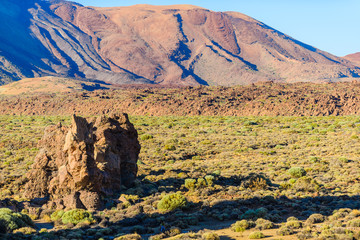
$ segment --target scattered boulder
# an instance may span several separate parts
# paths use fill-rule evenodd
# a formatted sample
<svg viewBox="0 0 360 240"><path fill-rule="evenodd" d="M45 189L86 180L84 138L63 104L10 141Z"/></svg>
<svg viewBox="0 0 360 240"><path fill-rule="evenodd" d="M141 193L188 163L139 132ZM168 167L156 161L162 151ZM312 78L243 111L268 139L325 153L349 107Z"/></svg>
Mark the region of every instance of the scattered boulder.
<svg viewBox="0 0 360 240"><path fill-rule="evenodd" d="M31 169L28 173L28 181L25 188L25 197L32 199L44 199L49 198L51 203L57 208L74 208L97 209L102 208L101 197L109 196L120 191L122 185L129 187L133 184L137 173L137 161L140 150L140 145L137 139L138 135L136 130L129 120L127 115L123 113L120 117L113 115L109 117L105 116L101 116L89 122L84 118L73 115L71 126L64 126L60 123L57 125L47 127L44 134L39 143L40 150Z"/></svg>

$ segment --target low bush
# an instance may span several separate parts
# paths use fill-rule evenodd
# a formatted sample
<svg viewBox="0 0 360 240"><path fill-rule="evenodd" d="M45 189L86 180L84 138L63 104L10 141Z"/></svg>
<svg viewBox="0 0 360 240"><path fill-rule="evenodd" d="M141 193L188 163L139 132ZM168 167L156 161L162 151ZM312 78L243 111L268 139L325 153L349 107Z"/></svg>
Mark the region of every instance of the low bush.
<svg viewBox="0 0 360 240"><path fill-rule="evenodd" d="M333 230L331 229L326 229L322 231L318 237L319 240L325 240L334 239L338 239L335 234Z"/></svg>
<svg viewBox="0 0 360 240"><path fill-rule="evenodd" d="M268 210L266 208L260 207L262 208L254 209L256 210L251 209L247 211L243 214L242 214L240 218L243 219L248 219L255 220L259 218L263 218L267 216Z"/></svg>
<svg viewBox="0 0 360 240"><path fill-rule="evenodd" d="M170 144L166 144L164 147L165 150L172 151L176 150L176 147L174 145Z"/></svg>
<svg viewBox="0 0 360 240"><path fill-rule="evenodd" d="M249 239L258 239L265 238L265 235L261 232L252 232L251 234L250 232Z"/></svg>
<svg viewBox="0 0 360 240"><path fill-rule="evenodd" d="M307 176L299 178L293 186L292 189L297 190L295 191L311 192L315 192L319 190L320 189L320 185L318 184L316 180L315 180L310 177L305 177Z"/></svg>
<svg viewBox="0 0 360 240"><path fill-rule="evenodd" d="M358 209L353 209L350 213L349 215L355 217L359 217L360 215L360 210Z"/></svg>
<svg viewBox="0 0 360 240"><path fill-rule="evenodd" d="M314 237L314 233L312 229L308 227L308 228L302 230L297 234L297 238L300 240L311 239Z"/></svg>
<svg viewBox="0 0 360 240"><path fill-rule="evenodd" d="M187 189L192 191L196 189L199 189L207 187L211 187L214 183L214 181L215 177L211 175L208 175L203 178L193 179L191 178L185 179L185 184L184 184Z"/></svg>
<svg viewBox="0 0 360 240"><path fill-rule="evenodd" d="M5 228L7 232L11 232L17 229L25 227L30 227L34 225L31 219L28 215L21 213L17 213L7 208L1 208L0 211L0 231L4 232Z"/></svg>
<svg viewBox="0 0 360 240"><path fill-rule="evenodd" d="M205 175L205 179L206 181L208 186L212 186L214 183L215 177L211 175L207 175L206 177Z"/></svg>
<svg viewBox="0 0 360 240"><path fill-rule="evenodd" d="M298 221L298 218L297 218L293 216L289 217L288 217L286 221L288 222L293 221Z"/></svg>
<svg viewBox="0 0 360 240"><path fill-rule="evenodd" d="M50 217L51 221L56 221L60 219L61 219L62 215L63 217L64 211L62 210L56 210L56 211L52 213Z"/></svg>
<svg viewBox="0 0 360 240"><path fill-rule="evenodd" d="M72 209L74 210L65 211L61 217L61 219L63 224L67 224L70 223L76 225L81 222L88 222L90 223L95 222L91 213L85 210L81 209Z"/></svg>
<svg viewBox="0 0 360 240"><path fill-rule="evenodd" d="M196 186L196 179L192 179L188 178L190 179L185 179L185 187L189 190L194 190Z"/></svg>
<svg viewBox="0 0 360 240"><path fill-rule="evenodd" d="M153 136L149 134L144 134L140 136L140 139L144 141L144 140L153 139Z"/></svg>
<svg viewBox="0 0 360 240"><path fill-rule="evenodd" d="M256 227L255 228L259 230L261 230L270 229L274 227L274 223L268 220L262 218L258 218L260 219L257 219L255 223L256 223Z"/></svg>
<svg viewBox="0 0 360 240"><path fill-rule="evenodd" d="M207 186L206 180L203 178L198 178L197 181L196 188L203 188Z"/></svg>
<svg viewBox="0 0 360 240"><path fill-rule="evenodd" d="M34 228L30 227L23 227L18 229L17 229L12 232L15 233L22 233L27 235L30 234L36 233L36 230Z"/></svg>
<svg viewBox="0 0 360 240"><path fill-rule="evenodd" d="M351 211L350 209L344 208L340 208L342 209L335 210L333 211L333 215L329 216L329 220L333 221L336 220L347 217Z"/></svg>
<svg viewBox="0 0 360 240"><path fill-rule="evenodd" d="M348 227L356 227L356 228L360 227L360 219L352 219L354 220L350 220L347 224Z"/></svg>
<svg viewBox="0 0 360 240"><path fill-rule="evenodd" d="M247 220L243 219L245 220L238 221L231 225L231 229L235 232L242 232L246 230L247 229L249 229L255 227L255 223L252 221Z"/></svg>
<svg viewBox="0 0 360 240"><path fill-rule="evenodd" d="M286 223L286 227L288 227L294 229L298 229L302 228L302 222L301 222L297 220L291 220L293 221L289 221Z"/></svg>
<svg viewBox="0 0 360 240"><path fill-rule="evenodd" d="M186 197L181 194L179 191L178 193L174 193L172 194L166 195L158 202L157 207L159 210L164 211L172 211L178 208L182 208L186 206L187 202Z"/></svg>
<svg viewBox="0 0 360 240"><path fill-rule="evenodd" d="M176 236L180 234L181 234L181 229L177 227L173 227L164 233L167 235L165 236L170 237Z"/></svg>
<svg viewBox="0 0 360 240"><path fill-rule="evenodd" d="M300 167L293 167L289 169L288 172L291 176L295 178L299 178L305 176L306 174L306 172L304 168Z"/></svg>
<svg viewBox="0 0 360 240"><path fill-rule="evenodd" d="M207 232L209 233L205 233L202 235L202 239L207 240L220 240L220 238L217 234L212 232Z"/></svg>
<svg viewBox="0 0 360 240"><path fill-rule="evenodd" d="M261 174L257 174L251 173L250 175L245 178L243 180L242 178L241 187L246 188L248 188L255 191L256 190L264 190L266 189L272 184L271 181L262 175Z"/></svg>
<svg viewBox="0 0 360 240"><path fill-rule="evenodd" d="M316 163L320 162L320 158L315 156L311 156L309 159L310 162L312 163Z"/></svg>
<svg viewBox="0 0 360 240"><path fill-rule="evenodd" d="M138 234L128 234L126 235L120 236L115 238L114 240L142 240L142 237Z"/></svg>
<svg viewBox="0 0 360 240"><path fill-rule="evenodd" d="M325 217L321 214L314 214L310 215L306 221L308 223L313 224L317 223L321 223L325 221Z"/></svg>
<svg viewBox="0 0 360 240"><path fill-rule="evenodd" d="M291 228L287 226L282 226L282 227L278 229L277 234L281 236L285 236L294 234L294 230Z"/></svg>

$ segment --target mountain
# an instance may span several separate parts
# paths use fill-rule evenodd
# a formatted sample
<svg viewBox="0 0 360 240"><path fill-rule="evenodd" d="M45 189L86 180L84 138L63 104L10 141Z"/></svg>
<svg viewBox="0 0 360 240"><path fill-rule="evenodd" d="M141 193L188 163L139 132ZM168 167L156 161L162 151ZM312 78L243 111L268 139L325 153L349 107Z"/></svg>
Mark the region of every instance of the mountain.
<svg viewBox="0 0 360 240"><path fill-rule="evenodd" d="M85 7L77 3L57 0L46 1L38 0L1 0L0 8L0 83L5 83L27 77L52 76L100 80L117 84L141 84L210 85L238 85L268 80L289 82L302 81L329 81L360 77L360 68L349 61L335 56L298 41L248 16L234 12L216 12L190 5L156 6L146 5L106 8Z"/></svg>
<svg viewBox="0 0 360 240"><path fill-rule="evenodd" d="M119 78L124 83L149 83L150 81L125 71L121 71L113 72L110 67L97 52L91 42L91 37L72 24L54 14L50 8L57 2L52 2L33 0L1 0L0 5L0 82L6 83L12 80L17 80L26 77L37 77L47 75L66 77L97 79L105 79L109 81L114 81ZM71 4L64 2L64 5ZM73 6L79 6L74 3Z"/></svg>
<svg viewBox="0 0 360 240"><path fill-rule="evenodd" d="M47 93L45 94L56 93L65 93L87 91L91 91L105 89L115 88L114 86L98 81L93 82L91 81L86 81L64 78L59 77L47 76L48 77L31 78L27 78L1 86L0 87L0 95L17 95Z"/></svg>
<svg viewBox="0 0 360 240"><path fill-rule="evenodd" d="M358 53L350 54L345 56L344 59L351 61L359 66L360 66L360 52L356 52Z"/></svg>

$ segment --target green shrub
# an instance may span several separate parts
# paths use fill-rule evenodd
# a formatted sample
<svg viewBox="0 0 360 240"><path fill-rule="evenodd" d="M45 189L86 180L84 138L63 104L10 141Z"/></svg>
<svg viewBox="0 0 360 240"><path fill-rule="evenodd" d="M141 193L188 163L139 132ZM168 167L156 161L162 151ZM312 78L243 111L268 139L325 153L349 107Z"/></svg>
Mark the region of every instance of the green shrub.
<svg viewBox="0 0 360 240"><path fill-rule="evenodd" d="M348 163L349 161L350 160L345 157L340 157L339 160L340 161L344 163Z"/></svg>
<svg viewBox="0 0 360 240"><path fill-rule="evenodd" d="M313 238L315 233L313 231L310 227L306 227L308 228L303 229L297 234L297 238L300 240L311 239Z"/></svg>
<svg viewBox="0 0 360 240"><path fill-rule="evenodd" d="M166 144L164 147L165 150L172 151L176 150L176 147L174 145L170 144Z"/></svg>
<svg viewBox="0 0 360 240"><path fill-rule="evenodd" d="M178 208L182 208L186 206L187 202L186 197L181 194L179 191L178 193L174 193L172 194L166 195L158 202L157 207L159 210L164 211L172 211Z"/></svg>
<svg viewBox="0 0 360 240"><path fill-rule="evenodd" d="M165 233L167 234L167 235L171 237L172 236L176 236L180 234L181 234L181 229L177 227L173 227Z"/></svg>
<svg viewBox="0 0 360 240"><path fill-rule="evenodd" d="M320 158L315 156L311 156L309 159L310 162L315 163L320 162Z"/></svg>
<svg viewBox="0 0 360 240"><path fill-rule="evenodd" d="M115 240L142 240L142 237L138 234L128 234L126 235L120 236L114 239Z"/></svg>
<svg viewBox="0 0 360 240"><path fill-rule="evenodd" d="M207 184L204 178L198 178L197 181L196 187L199 188L203 188L207 186Z"/></svg>
<svg viewBox="0 0 360 240"><path fill-rule="evenodd" d="M36 233L36 230L34 228L28 227L24 227L17 229L12 232L15 233L19 233L28 234L26 235Z"/></svg>
<svg viewBox="0 0 360 240"><path fill-rule="evenodd" d="M213 184L214 177L210 175L209 175L204 178L192 179L185 179L185 187L190 190L192 191L196 189L204 188Z"/></svg>
<svg viewBox="0 0 360 240"><path fill-rule="evenodd" d="M153 139L153 136L149 134L144 134L140 136L140 139L143 140Z"/></svg>
<svg viewBox="0 0 360 240"><path fill-rule="evenodd" d="M306 172L304 168L300 167L293 167L289 169L288 172L292 177L298 178L302 177L306 175Z"/></svg>
<svg viewBox="0 0 360 240"><path fill-rule="evenodd" d="M260 207L262 208L259 208L255 210L251 209L247 211L243 214L242 214L240 218L243 219L250 219L254 220L258 218L263 218L267 215L267 211L268 212L266 208Z"/></svg>
<svg viewBox="0 0 360 240"><path fill-rule="evenodd" d="M289 217L286 221L286 222L285 226L293 229L297 229L301 228L303 224L296 217Z"/></svg>
<svg viewBox="0 0 360 240"><path fill-rule="evenodd" d="M297 217L291 216L289 217L288 217L286 221L288 222L291 221L296 221L299 219Z"/></svg>
<svg viewBox="0 0 360 240"><path fill-rule="evenodd" d="M351 211L350 209L344 208L340 208L342 209L334 210L333 212L333 216L332 214L329 218L331 221L341 219L339 218L343 218L349 215Z"/></svg>
<svg viewBox="0 0 360 240"><path fill-rule="evenodd" d="M260 124L258 122L252 121L245 121L244 124L244 126L254 126Z"/></svg>
<svg viewBox="0 0 360 240"><path fill-rule="evenodd" d="M310 215L306 221L308 223L313 224L317 223L321 223L325 221L325 217L321 214L314 214Z"/></svg>
<svg viewBox="0 0 360 240"><path fill-rule="evenodd" d="M337 239L335 234L334 233L332 229L326 229L322 231L318 237L319 240Z"/></svg>
<svg viewBox="0 0 360 240"><path fill-rule="evenodd" d="M52 221L56 221L60 219L61 219L62 215L63 217L64 211L62 210L57 210L51 214L50 218Z"/></svg>
<svg viewBox="0 0 360 240"><path fill-rule="evenodd" d="M17 229L25 227L30 227L34 225L31 219L28 215L21 213L17 213L7 208L1 208L0 211L0 229L2 228L1 232L2 230L4 233L4 228L6 228L6 232L11 232Z"/></svg>
<svg viewBox="0 0 360 240"><path fill-rule="evenodd" d="M319 190L320 189L320 185L318 184L316 180L315 180L310 177L305 177L307 176L299 178L293 186L292 189L296 190L297 191L311 192L315 192Z"/></svg>
<svg viewBox="0 0 360 240"><path fill-rule="evenodd" d="M267 215L268 211L266 208L262 207L257 209L256 208L256 213L258 218L263 218Z"/></svg>
<svg viewBox="0 0 360 240"><path fill-rule="evenodd" d="M249 221L244 219L245 220L238 221L231 225L231 229L235 232L243 232L247 229L249 229L255 226L255 223L253 221Z"/></svg>
<svg viewBox="0 0 360 240"><path fill-rule="evenodd" d="M292 185L296 183L297 179L291 178L293 179L289 179L289 184Z"/></svg>
<svg viewBox="0 0 360 240"><path fill-rule="evenodd" d="M287 227L294 229L298 229L302 227L302 222L301 222L297 220L291 220L293 221L288 221L286 224Z"/></svg>
<svg viewBox="0 0 360 240"><path fill-rule="evenodd" d="M256 229L261 230L270 229L274 227L274 223L268 220L262 218L258 218L260 219L257 219L255 223L256 223Z"/></svg>
<svg viewBox="0 0 360 240"><path fill-rule="evenodd" d="M153 235L149 237L149 240L160 240L165 238L168 236L164 233L160 233L160 234ZM128 238L123 238L120 240L128 240Z"/></svg>
<svg viewBox="0 0 360 240"><path fill-rule="evenodd" d="M259 232L252 232L251 234L250 232L249 239L258 239L265 238L265 235L263 233Z"/></svg>
<svg viewBox="0 0 360 240"><path fill-rule="evenodd" d="M278 229L277 234L281 236L285 236L294 234L294 230L291 228L286 226L282 226L282 227Z"/></svg>
<svg viewBox="0 0 360 240"><path fill-rule="evenodd" d="M185 187L190 190L194 190L196 186L196 179L185 179Z"/></svg>
<svg viewBox="0 0 360 240"><path fill-rule="evenodd" d="M266 189L272 184L271 181L264 176L260 174L250 173L248 176L243 179L242 178L241 187L246 188L248 188L254 191L257 190L264 190Z"/></svg>
<svg viewBox="0 0 360 240"><path fill-rule="evenodd" d="M249 210L248 210L243 214L239 217L242 219L256 219L257 217L257 215L256 210L251 209Z"/></svg>
<svg viewBox="0 0 360 240"><path fill-rule="evenodd" d="M215 170L213 173L214 175L219 176L221 175L221 171L219 170Z"/></svg>
<svg viewBox="0 0 360 240"><path fill-rule="evenodd" d="M220 240L220 238L216 233L208 232L209 233L204 233L202 236L203 239L206 240Z"/></svg>
<svg viewBox="0 0 360 240"><path fill-rule="evenodd" d="M13 153L10 151L6 151L5 154L7 156L11 156Z"/></svg>
<svg viewBox="0 0 360 240"><path fill-rule="evenodd" d="M70 223L75 225L81 222L88 222L90 223L95 222L91 213L83 209L74 209L72 210L71 210L64 212L61 218L63 224L67 224Z"/></svg>
<svg viewBox="0 0 360 240"><path fill-rule="evenodd" d="M350 221L347 223L348 228L349 227L360 227L360 219L354 219Z"/></svg>
<svg viewBox="0 0 360 240"><path fill-rule="evenodd" d="M208 186L212 186L214 183L215 177L211 175L207 175L206 177L205 175L205 179L206 181Z"/></svg>

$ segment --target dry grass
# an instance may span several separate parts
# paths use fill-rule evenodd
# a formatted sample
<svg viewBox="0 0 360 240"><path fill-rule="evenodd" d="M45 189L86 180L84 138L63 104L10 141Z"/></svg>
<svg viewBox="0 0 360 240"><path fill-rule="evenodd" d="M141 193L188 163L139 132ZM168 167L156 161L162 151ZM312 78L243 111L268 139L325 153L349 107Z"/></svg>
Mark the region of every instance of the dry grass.
<svg viewBox="0 0 360 240"><path fill-rule="evenodd" d="M354 220L359 218L358 197L360 188L359 161L360 146L359 142L360 118L356 116L336 117L160 117L132 116L131 120L138 130L142 148L139 160L139 177L135 188L123 192L127 202L109 205L109 209L95 214L101 218L106 217L112 221L116 222L142 214L158 221L159 227L162 220L182 229L216 228L219 222L230 223L215 231L218 235L241 239L238 233L230 233L229 226L238 219L247 218L255 220L260 217L268 219L276 223L275 229L262 231L268 239L297 239L296 235L286 236L277 236L278 228L286 224L286 217L295 216L303 223L303 227L294 230L296 234L308 234L306 229L310 226L312 235L322 237L334 234L356 235L358 229ZM48 117L0 116L0 156L1 186L0 199L9 198L21 200L22 187L26 180L24 176L38 150L36 144L46 126L61 121L68 125L69 117L58 116ZM171 214L165 214L155 208L158 202L166 194L179 191L186 197L190 205L183 210L177 210L178 218L172 220ZM145 225L142 227L125 228L120 231L136 231L142 234L156 233L159 229ZM306 172L306 176L295 178L288 172L291 167L302 167ZM306 218L315 213L320 213L326 217L325 223L313 223ZM185 180L190 178L196 180L194 187L190 190L184 186ZM209 175L214 176L214 182L210 185L205 179ZM245 240L248 234L256 229L244 231L242 236ZM337 229L337 225L343 227L344 231ZM337 210L347 206L348 210Z"/></svg>

